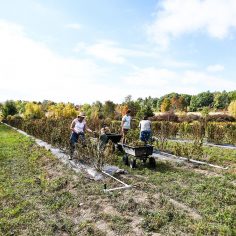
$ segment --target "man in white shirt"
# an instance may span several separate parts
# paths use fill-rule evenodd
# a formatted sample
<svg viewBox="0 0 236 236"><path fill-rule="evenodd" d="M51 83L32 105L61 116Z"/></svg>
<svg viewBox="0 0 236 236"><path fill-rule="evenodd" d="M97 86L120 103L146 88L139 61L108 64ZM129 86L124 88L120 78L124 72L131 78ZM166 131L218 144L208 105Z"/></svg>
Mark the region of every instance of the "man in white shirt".
<svg viewBox="0 0 236 236"><path fill-rule="evenodd" d="M148 141L151 137L151 121L147 119L149 118L146 116L144 116L143 120L141 120L139 124L140 132L140 140L146 143L148 142Z"/></svg>
<svg viewBox="0 0 236 236"><path fill-rule="evenodd" d="M126 141L126 136L131 127L131 111L129 110L128 109L125 116L123 116L121 124L122 130L122 143L125 143Z"/></svg>

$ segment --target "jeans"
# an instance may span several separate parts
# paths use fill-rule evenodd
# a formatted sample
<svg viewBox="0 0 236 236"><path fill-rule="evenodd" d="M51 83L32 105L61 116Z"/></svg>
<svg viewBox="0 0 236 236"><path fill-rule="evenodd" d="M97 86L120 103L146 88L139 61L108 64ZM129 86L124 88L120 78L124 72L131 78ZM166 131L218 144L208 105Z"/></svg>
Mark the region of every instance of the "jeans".
<svg viewBox="0 0 236 236"><path fill-rule="evenodd" d="M140 134L140 140L144 142L148 142L148 141L151 137L151 131L149 130L144 130L146 131L141 131Z"/></svg>
<svg viewBox="0 0 236 236"><path fill-rule="evenodd" d="M80 133L72 132L71 136L70 137L70 155L72 156L74 152L75 148L75 144L78 143L79 138L82 142L84 146L85 144L85 137L84 133Z"/></svg>

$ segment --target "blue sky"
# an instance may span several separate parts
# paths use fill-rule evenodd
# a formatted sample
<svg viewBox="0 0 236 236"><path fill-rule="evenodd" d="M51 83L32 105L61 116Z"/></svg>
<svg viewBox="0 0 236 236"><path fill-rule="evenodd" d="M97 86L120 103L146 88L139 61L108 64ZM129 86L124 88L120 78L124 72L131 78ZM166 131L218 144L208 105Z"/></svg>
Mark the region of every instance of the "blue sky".
<svg viewBox="0 0 236 236"><path fill-rule="evenodd" d="M0 0L0 102L9 99L36 100L40 101L47 99L55 101L72 102L79 103L110 100L121 102L129 93L134 98L150 96L158 97L171 92L194 94L208 90L213 91L232 90L236 89L235 57L236 53L236 0L230 0L114 0L49 0Z"/></svg>

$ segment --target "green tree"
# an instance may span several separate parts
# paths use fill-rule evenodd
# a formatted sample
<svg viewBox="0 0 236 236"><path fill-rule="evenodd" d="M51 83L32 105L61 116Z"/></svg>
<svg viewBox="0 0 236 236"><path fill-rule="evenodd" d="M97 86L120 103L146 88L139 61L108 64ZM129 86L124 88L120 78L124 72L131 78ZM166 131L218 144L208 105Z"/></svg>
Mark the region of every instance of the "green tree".
<svg viewBox="0 0 236 236"><path fill-rule="evenodd" d="M0 120L1 122L3 118L2 109L3 105L4 104L0 103Z"/></svg>
<svg viewBox="0 0 236 236"><path fill-rule="evenodd" d="M190 103L192 96L192 95L185 94L181 94L182 98L183 97L185 101L186 109L189 105L190 107Z"/></svg>
<svg viewBox="0 0 236 236"><path fill-rule="evenodd" d="M210 110L209 107L203 107L202 111L201 112L203 118L207 118L209 114Z"/></svg>
<svg viewBox="0 0 236 236"><path fill-rule="evenodd" d="M18 100L15 102L17 110L20 115L24 113L25 111L25 107L27 103L26 101Z"/></svg>
<svg viewBox="0 0 236 236"><path fill-rule="evenodd" d="M199 95L193 96L192 97L190 103L190 108L189 106L190 111L195 111L199 110L204 107L212 107L213 105L214 97L213 93L212 93L208 91L207 92L203 92L198 94Z"/></svg>
<svg viewBox="0 0 236 236"><path fill-rule="evenodd" d="M230 92L228 92L229 100L229 102L236 100L236 90Z"/></svg>
<svg viewBox="0 0 236 236"><path fill-rule="evenodd" d="M114 116L115 109L116 105L114 102L110 101L105 101L103 108L103 110L105 118L113 118Z"/></svg>
<svg viewBox="0 0 236 236"><path fill-rule="evenodd" d="M18 113L16 105L14 101L12 100L8 100L3 104L2 109L2 114L5 119L8 115L14 115Z"/></svg>
<svg viewBox="0 0 236 236"><path fill-rule="evenodd" d="M150 117L154 116L153 110L150 104L148 104L143 108L142 112L143 110L144 115Z"/></svg>
<svg viewBox="0 0 236 236"><path fill-rule="evenodd" d="M219 93L215 93L214 98L214 108L219 109L226 109L228 107L229 103L230 99L229 101L229 96L227 92L225 91L221 92L223 93L217 92Z"/></svg>
<svg viewBox="0 0 236 236"><path fill-rule="evenodd" d="M87 118L90 119L91 118L92 110L92 106L90 104L86 103L81 106L81 111L84 112L85 112Z"/></svg>
<svg viewBox="0 0 236 236"><path fill-rule="evenodd" d="M96 107L96 109L98 112L102 112L103 106L103 104L99 101L97 101L93 103L92 106L92 107Z"/></svg>
<svg viewBox="0 0 236 236"><path fill-rule="evenodd" d="M132 96L131 95L127 95L124 100L125 105L126 104L129 104L132 100Z"/></svg>
<svg viewBox="0 0 236 236"><path fill-rule="evenodd" d="M97 101L93 103L91 107L91 118L94 119L99 120L97 119L104 118L103 109L103 104L99 101Z"/></svg>
<svg viewBox="0 0 236 236"><path fill-rule="evenodd" d="M132 116L136 116L137 112L141 109L140 105L138 101L134 101L132 100L132 96L130 95L129 94L126 98L125 96L125 100L122 104L122 106L128 106L128 110L129 109L131 110Z"/></svg>
<svg viewBox="0 0 236 236"><path fill-rule="evenodd" d="M197 96L192 96L190 103L189 110L192 112L197 111L197 110L199 106L198 100Z"/></svg>

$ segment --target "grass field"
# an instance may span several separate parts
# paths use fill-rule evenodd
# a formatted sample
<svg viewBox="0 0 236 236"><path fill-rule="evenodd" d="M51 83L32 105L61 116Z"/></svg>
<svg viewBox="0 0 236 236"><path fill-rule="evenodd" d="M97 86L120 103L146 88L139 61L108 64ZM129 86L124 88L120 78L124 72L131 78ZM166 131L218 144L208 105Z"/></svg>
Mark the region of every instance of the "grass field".
<svg viewBox="0 0 236 236"><path fill-rule="evenodd" d="M157 169L151 170L145 164L138 163L138 169L130 169L122 164L120 157L113 161L122 168L127 169L129 173L119 177L125 182L134 186L131 190L127 190L110 194L103 194L103 184L110 186L115 184L110 178L102 181L94 181L84 174L77 174L62 164L49 152L39 147L31 140L5 126L0 123L0 235L141 235L236 235L236 199L235 170L226 171L195 167L189 164L181 164L157 161ZM232 161L230 157L227 161L228 165Z"/></svg>

